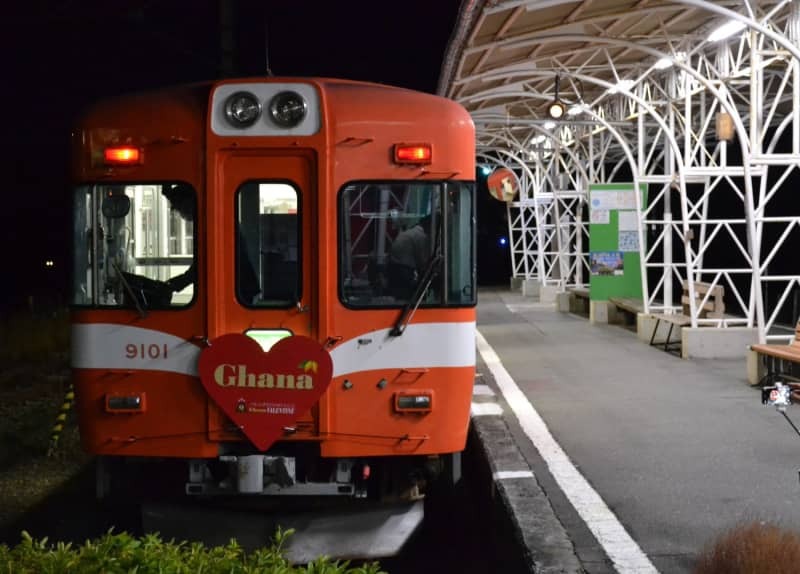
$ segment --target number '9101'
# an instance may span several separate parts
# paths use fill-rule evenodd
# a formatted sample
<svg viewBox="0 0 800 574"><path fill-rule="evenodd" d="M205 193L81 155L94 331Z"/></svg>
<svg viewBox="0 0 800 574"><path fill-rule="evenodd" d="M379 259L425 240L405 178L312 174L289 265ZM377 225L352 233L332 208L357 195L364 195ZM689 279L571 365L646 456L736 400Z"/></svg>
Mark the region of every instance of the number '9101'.
<svg viewBox="0 0 800 574"><path fill-rule="evenodd" d="M167 344L136 344L130 343L125 346L126 358L131 359L166 359L168 355L168 349Z"/></svg>

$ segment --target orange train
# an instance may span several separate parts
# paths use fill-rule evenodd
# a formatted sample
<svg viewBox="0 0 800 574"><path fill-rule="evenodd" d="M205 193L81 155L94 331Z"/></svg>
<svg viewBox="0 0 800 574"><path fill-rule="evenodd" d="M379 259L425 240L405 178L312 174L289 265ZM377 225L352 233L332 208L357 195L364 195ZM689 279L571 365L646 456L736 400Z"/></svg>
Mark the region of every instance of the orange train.
<svg viewBox="0 0 800 574"><path fill-rule="evenodd" d="M453 473L466 442L475 365L475 173L474 126L468 113L454 102L431 95L380 85L338 80L269 77L226 80L127 96L94 105L82 116L74 132L73 187L72 362L82 446L101 460L186 461L179 488L187 495L301 495L379 498L418 495L440 469ZM106 472L97 486L103 491L110 483Z"/></svg>

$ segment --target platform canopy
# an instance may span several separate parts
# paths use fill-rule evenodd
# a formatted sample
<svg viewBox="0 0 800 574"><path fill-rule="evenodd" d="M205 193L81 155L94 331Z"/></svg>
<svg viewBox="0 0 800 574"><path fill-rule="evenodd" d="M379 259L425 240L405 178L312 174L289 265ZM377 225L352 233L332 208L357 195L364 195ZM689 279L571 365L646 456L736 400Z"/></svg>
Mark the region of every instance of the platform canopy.
<svg viewBox="0 0 800 574"><path fill-rule="evenodd" d="M544 294L588 286L591 275L589 230L607 214L590 209L593 187L622 181L647 190L635 211L645 311L679 312L687 301L693 326L754 328L761 340L790 338L800 305L800 265L795 263L800 245L800 202L795 199L800 161L800 5L797 1L699 0L464 0L443 61L438 92L465 105L476 124L478 164L490 169L511 168L520 180L520 194L507 204L514 277L540 284ZM724 288L725 314L709 314L695 283Z"/></svg>

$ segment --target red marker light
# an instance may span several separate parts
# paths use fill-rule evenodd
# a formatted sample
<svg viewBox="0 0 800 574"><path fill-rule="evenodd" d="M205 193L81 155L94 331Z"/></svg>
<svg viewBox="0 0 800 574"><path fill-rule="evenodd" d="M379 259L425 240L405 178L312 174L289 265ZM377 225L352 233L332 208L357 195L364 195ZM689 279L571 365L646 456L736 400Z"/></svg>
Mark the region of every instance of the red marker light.
<svg viewBox="0 0 800 574"><path fill-rule="evenodd" d="M121 165L131 165L141 163L142 155L140 148L127 146L123 147L112 147L104 149L104 160L106 164Z"/></svg>
<svg viewBox="0 0 800 574"><path fill-rule="evenodd" d="M394 147L394 161L399 164L430 164L432 160L432 148L430 144L396 144Z"/></svg>

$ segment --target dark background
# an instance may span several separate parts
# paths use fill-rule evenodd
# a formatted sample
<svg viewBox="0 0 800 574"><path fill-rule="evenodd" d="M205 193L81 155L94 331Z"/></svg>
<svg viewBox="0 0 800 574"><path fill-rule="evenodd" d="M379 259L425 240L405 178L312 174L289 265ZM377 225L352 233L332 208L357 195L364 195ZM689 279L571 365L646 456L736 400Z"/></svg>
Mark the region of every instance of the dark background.
<svg viewBox="0 0 800 574"><path fill-rule="evenodd" d="M178 0L169 2L150 0L32 0L11 7L0 46L5 57L3 100L5 137L0 138L5 179L3 207L0 211L0 234L4 261L0 278L0 308L28 303L29 298L67 300L70 232L69 132L82 108L89 103L116 94L221 77L264 75L268 66L273 75L337 77L390 84L435 93L444 53L456 21L460 0L412 0L401 3L360 0L327 1L295 0ZM479 251L479 272L482 282L506 281L510 271L507 248L499 247L498 239L506 233L502 217L505 207L489 197L484 185L479 192L479 221L492 222L491 229L481 225Z"/></svg>

